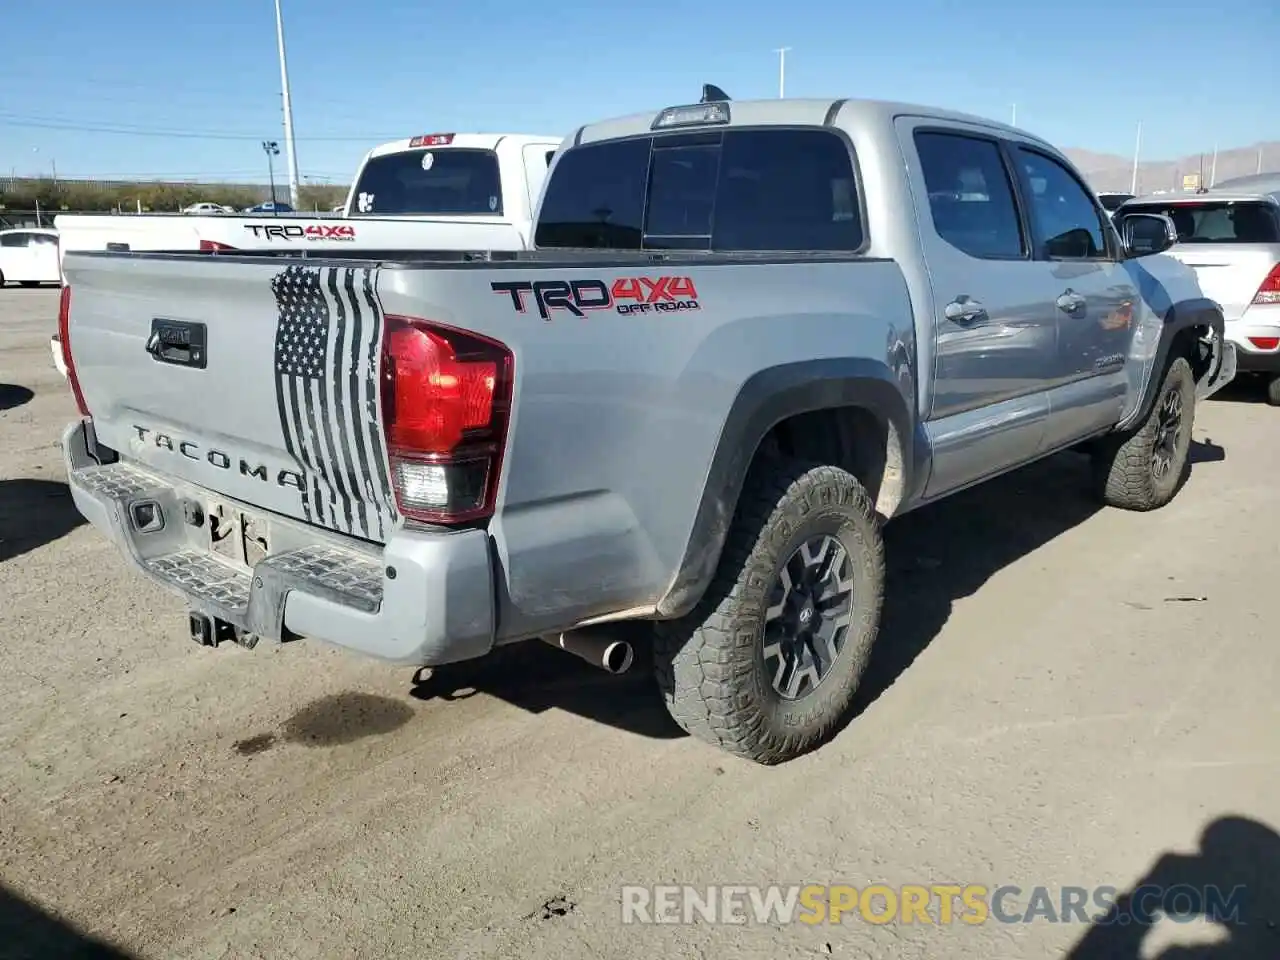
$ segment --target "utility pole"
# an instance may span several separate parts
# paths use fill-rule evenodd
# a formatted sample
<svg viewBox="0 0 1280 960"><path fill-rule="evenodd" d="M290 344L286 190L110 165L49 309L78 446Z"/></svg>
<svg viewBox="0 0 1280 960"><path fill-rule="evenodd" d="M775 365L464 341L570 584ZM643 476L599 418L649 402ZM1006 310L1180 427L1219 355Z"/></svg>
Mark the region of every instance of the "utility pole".
<svg viewBox="0 0 1280 960"><path fill-rule="evenodd" d="M1017 123L1017 106L1016 101L1012 106L1011 116L1011 120L1010 125L1016 127Z"/></svg>
<svg viewBox="0 0 1280 960"><path fill-rule="evenodd" d="M1256 174L1262 174L1263 152L1263 148L1259 146L1257 154L1257 161Z"/></svg>
<svg viewBox="0 0 1280 960"><path fill-rule="evenodd" d="M276 200L276 191L274 177L274 168L273 157L279 155L280 151L278 142L274 141L262 141L261 145L268 158L271 199L274 208ZM278 212L273 209L273 213Z"/></svg>
<svg viewBox="0 0 1280 960"><path fill-rule="evenodd" d="M1215 142L1211 167L1210 180L1209 186L1212 187L1216 184L1216 168L1218 156L1218 143Z"/></svg>
<svg viewBox="0 0 1280 960"><path fill-rule="evenodd" d="M1138 191L1139 160L1141 144L1142 128L1142 122L1138 121L1134 156L1130 193L1136 196Z"/></svg>
<svg viewBox="0 0 1280 960"><path fill-rule="evenodd" d="M793 48L787 47L779 48L774 51L779 54L779 91L778 95L780 99L785 97L785 61L786 53Z"/></svg>
<svg viewBox="0 0 1280 960"><path fill-rule="evenodd" d="M291 205L296 211L299 207L299 182L296 153L293 131L291 101L287 69L280 0L275 0L275 9L282 90L282 100L284 120L284 129Z"/></svg>

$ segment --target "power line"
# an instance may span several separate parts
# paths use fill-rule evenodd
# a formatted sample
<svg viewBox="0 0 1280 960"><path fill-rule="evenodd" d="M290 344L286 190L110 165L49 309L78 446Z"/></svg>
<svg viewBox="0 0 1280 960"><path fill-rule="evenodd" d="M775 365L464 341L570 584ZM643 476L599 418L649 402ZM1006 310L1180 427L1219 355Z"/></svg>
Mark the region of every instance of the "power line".
<svg viewBox="0 0 1280 960"><path fill-rule="evenodd" d="M215 113L224 117L278 120L279 103L261 103L242 100L228 101L224 95L221 102L211 103L187 99L184 89L182 101L176 103L172 101L158 104L155 98L125 97L88 92L76 94L65 99L92 111L95 119L58 118L60 122L85 123L115 123L103 116L114 108L117 112L130 112L127 108L145 109L153 117L164 117L168 113L181 113L188 121L193 114ZM334 106L328 101L313 103L314 112L328 118L368 120L368 110L352 106ZM279 101L279 93L272 99Z"/></svg>
<svg viewBox="0 0 1280 960"><path fill-rule="evenodd" d="M121 124L97 124L79 123L9 114L0 114L0 126L20 127L113 135L166 138L238 141L256 141L261 139L260 134L183 130L170 130ZM346 136L313 136L296 138L313 142L361 142L369 144L398 139L393 136L376 136L368 135Z"/></svg>

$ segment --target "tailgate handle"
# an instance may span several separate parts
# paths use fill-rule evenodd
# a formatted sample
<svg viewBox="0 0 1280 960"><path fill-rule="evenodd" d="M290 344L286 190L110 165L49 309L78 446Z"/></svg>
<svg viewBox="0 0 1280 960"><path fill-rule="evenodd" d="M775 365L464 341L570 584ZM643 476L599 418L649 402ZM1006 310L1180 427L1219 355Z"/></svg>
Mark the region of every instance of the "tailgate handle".
<svg viewBox="0 0 1280 960"><path fill-rule="evenodd" d="M202 369L206 368L206 326L202 323L192 323L154 317L151 331L145 349L156 361Z"/></svg>

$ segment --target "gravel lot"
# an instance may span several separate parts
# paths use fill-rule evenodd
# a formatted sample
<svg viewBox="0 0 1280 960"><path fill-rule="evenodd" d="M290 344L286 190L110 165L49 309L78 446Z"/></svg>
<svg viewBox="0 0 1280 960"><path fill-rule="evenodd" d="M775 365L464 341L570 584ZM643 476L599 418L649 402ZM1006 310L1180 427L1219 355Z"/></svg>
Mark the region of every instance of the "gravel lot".
<svg viewBox="0 0 1280 960"><path fill-rule="evenodd" d="M1200 408L1192 478L1170 508L1149 516L1097 510L1083 492L1082 461L1066 455L902 520L889 529L891 569L886 628L860 717L826 750L778 769L755 768L677 735L643 672L612 679L540 644L424 677L304 643L266 650L202 649L186 640L183 605L140 580L72 508L56 441L75 407L48 356L57 291L2 290L0 302L0 957L75 957L93 939L132 957L481 957L613 958L1220 957L1280 957L1280 659L1273 592L1280 589L1280 413L1240 388ZM1143 882L1249 886L1244 927L1161 923L1148 932L1072 923L954 925L622 926L622 884L879 882L1131 887Z"/></svg>

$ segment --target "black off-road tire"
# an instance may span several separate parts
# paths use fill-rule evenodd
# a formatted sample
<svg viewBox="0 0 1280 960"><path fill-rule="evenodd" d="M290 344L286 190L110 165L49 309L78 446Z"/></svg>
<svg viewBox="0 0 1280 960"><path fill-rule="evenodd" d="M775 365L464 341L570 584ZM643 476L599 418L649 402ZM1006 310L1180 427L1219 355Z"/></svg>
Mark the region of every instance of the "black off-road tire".
<svg viewBox="0 0 1280 960"><path fill-rule="evenodd" d="M1267 385L1267 400L1270 405L1280 406L1280 374L1270 376Z"/></svg>
<svg viewBox="0 0 1280 960"><path fill-rule="evenodd" d="M1148 415L1136 429L1102 439L1093 449L1092 460L1095 489L1103 504L1123 509L1142 512L1157 509L1171 501L1178 491L1187 471L1195 409L1195 381L1190 364L1185 357L1177 357L1169 364ZM1181 426L1169 458L1169 469L1160 475L1155 466L1157 448L1162 432L1162 411L1171 394L1175 394L1181 406Z"/></svg>
<svg viewBox="0 0 1280 960"><path fill-rule="evenodd" d="M748 478L724 546L717 573L699 605L683 619L657 622L654 634L655 673L669 711L677 723L691 735L741 757L763 764L783 763L826 743L848 714L878 631L884 589L884 547L872 500L858 479L838 467L779 458L756 464ZM852 584L853 617L845 629L843 645L819 683L796 699L785 699L774 689L772 673L766 668L764 649L766 612L782 567L802 545L820 535L832 536L847 553Z"/></svg>

